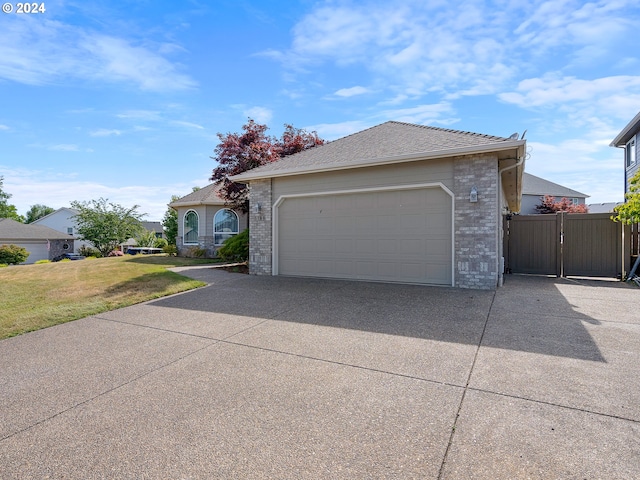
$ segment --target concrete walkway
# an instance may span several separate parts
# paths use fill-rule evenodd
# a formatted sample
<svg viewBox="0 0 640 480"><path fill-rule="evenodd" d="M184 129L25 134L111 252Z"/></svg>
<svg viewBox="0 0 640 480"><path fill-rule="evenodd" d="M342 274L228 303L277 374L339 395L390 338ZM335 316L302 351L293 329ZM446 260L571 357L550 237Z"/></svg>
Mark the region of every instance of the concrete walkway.
<svg viewBox="0 0 640 480"><path fill-rule="evenodd" d="M474 479L628 479L640 477L640 290L620 283L508 276L504 287L494 292L400 285L250 276L199 267L182 272L208 281L208 287L0 341L0 479L34 478L267 479L358 479L365 478Z"/></svg>

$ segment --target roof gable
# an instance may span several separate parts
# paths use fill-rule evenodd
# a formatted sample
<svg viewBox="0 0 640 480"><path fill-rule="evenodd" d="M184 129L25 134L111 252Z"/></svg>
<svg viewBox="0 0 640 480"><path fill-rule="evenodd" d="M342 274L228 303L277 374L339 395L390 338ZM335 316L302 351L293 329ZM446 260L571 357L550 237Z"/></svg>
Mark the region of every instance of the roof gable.
<svg viewBox="0 0 640 480"><path fill-rule="evenodd" d="M618 135L610 144L610 146L615 147L624 147L629 140L636 134L640 131L640 111L623 129Z"/></svg>
<svg viewBox="0 0 640 480"><path fill-rule="evenodd" d="M325 144L298 153L232 177L232 180L241 182L253 179L368 166L401 162L423 159L467 154L488 151L514 149L524 145L524 141L469 132L391 121L384 123Z"/></svg>
<svg viewBox="0 0 640 480"><path fill-rule="evenodd" d="M170 203L169 206L173 208L177 208L183 206L185 207L199 205L225 205L224 200L217 195L220 187L220 183L212 183L187 195L186 195L175 201Z"/></svg>
<svg viewBox="0 0 640 480"><path fill-rule="evenodd" d="M522 195L534 195L538 196L547 195L551 195L555 197L568 197L586 198L590 196L580 192L533 175L525 172L523 175L523 182Z"/></svg>
<svg viewBox="0 0 640 480"><path fill-rule="evenodd" d="M5 240L50 240L57 239L74 240L73 236L65 234L51 228L42 225L26 224L7 218L2 218L0 221L0 239Z"/></svg>
<svg viewBox="0 0 640 480"><path fill-rule="evenodd" d="M53 212L38 219L32 222L32 224L37 224L42 222L43 220L58 216L63 215L65 219L73 217L77 215L79 211L71 208L65 207L61 207Z"/></svg>

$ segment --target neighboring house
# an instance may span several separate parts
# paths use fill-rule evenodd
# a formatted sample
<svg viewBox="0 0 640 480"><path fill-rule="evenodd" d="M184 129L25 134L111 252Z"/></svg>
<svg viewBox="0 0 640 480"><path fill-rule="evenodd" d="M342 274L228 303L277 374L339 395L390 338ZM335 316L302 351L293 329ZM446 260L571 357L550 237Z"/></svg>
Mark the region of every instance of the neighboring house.
<svg viewBox="0 0 640 480"><path fill-rule="evenodd" d="M617 206L622 204L625 202L604 202L606 203L592 204L587 205L589 213L613 213L613 209Z"/></svg>
<svg viewBox="0 0 640 480"><path fill-rule="evenodd" d="M73 217L79 213L77 210L70 208L62 207L51 213L32 222L33 225L40 225L48 227L58 231L59 232L68 234L74 236L74 253L79 253L82 247L94 247L90 242L81 240L76 237L77 233L77 223Z"/></svg>
<svg viewBox="0 0 640 480"><path fill-rule="evenodd" d="M567 198L575 205L580 205L585 204L585 200L589 195L571 189L530 174L525 172L523 176L522 199L520 214L536 214L538 213L535 207L541 203L542 199L545 195L551 195L558 201L563 198Z"/></svg>
<svg viewBox="0 0 640 480"><path fill-rule="evenodd" d="M51 228L42 225L24 224L8 218L0 218L0 245L5 244L13 244L25 248L30 254L25 263L31 264L39 260L53 260L55 257L67 252L73 252L74 246L74 239L72 235L65 234Z"/></svg>
<svg viewBox="0 0 640 480"><path fill-rule="evenodd" d="M502 213L520 211L526 142L513 137L507 138L391 121L231 177L234 181L248 183L250 188L250 272L259 275L283 275L442 285L470 288L495 289L501 282L503 269L502 244Z"/></svg>
<svg viewBox="0 0 640 480"><path fill-rule="evenodd" d="M163 227L161 222L157 221L142 221L141 223L143 228L148 231L155 233L156 238L166 238ZM134 238L130 238L125 242L119 245L122 252L127 252L129 248L133 247L137 247L137 242Z"/></svg>
<svg viewBox="0 0 640 480"><path fill-rule="evenodd" d="M610 146L624 149L624 194L628 193L629 189L629 183L631 179L637 172L639 168L638 160L638 156L640 137L640 113L638 113L624 128L611 143Z"/></svg>
<svg viewBox="0 0 640 480"><path fill-rule="evenodd" d="M227 208L224 201L217 194L219 184L211 184L168 204L178 212L178 234L176 240L179 255L189 255L190 250L197 248L204 249L206 257L214 257L218 249L226 239L243 231L248 227L248 215L231 209Z"/></svg>

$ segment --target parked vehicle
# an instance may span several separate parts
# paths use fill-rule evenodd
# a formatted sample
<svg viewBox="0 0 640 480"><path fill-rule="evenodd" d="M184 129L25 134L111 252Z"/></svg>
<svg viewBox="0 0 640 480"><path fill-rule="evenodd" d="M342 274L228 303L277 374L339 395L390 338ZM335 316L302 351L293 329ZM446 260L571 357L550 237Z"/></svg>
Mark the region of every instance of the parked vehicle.
<svg viewBox="0 0 640 480"><path fill-rule="evenodd" d="M55 262L65 259L74 260L82 260L86 258L85 256L79 254L73 253L65 253L56 257L52 260Z"/></svg>

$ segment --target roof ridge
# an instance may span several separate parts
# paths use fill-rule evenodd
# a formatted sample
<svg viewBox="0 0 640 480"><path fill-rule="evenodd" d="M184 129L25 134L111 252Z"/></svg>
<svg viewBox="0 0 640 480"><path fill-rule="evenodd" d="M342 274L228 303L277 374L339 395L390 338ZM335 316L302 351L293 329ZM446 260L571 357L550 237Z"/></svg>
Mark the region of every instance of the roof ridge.
<svg viewBox="0 0 640 480"><path fill-rule="evenodd" d="M413 124L413 123L391 120L379 125L384 125L384 123L392 123L410 126L434 130L451 133L456 133L486 138L492 138L504 140L508 140L508 138L504 137L474 132L462 130L446 128L429 125Z"/></svg>

